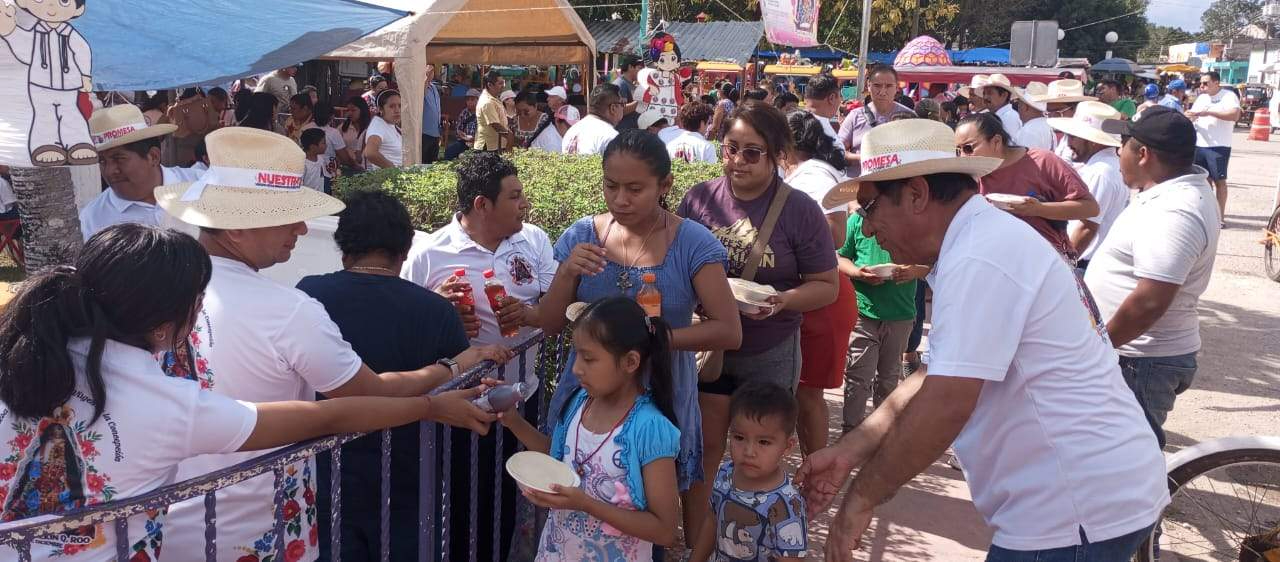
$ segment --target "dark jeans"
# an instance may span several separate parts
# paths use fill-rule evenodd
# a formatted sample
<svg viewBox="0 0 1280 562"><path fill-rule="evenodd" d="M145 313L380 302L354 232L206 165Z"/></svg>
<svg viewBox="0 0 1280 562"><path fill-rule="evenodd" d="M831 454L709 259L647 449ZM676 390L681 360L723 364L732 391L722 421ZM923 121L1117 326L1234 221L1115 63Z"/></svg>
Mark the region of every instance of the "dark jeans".
<svg viewBox="0 0 1280 562"><path fill-rule="evenodd" d="M926 293L928 286L924 280L918 280L915 298L916 316L912 330L907 341L906 353L917 352L923 337L923 328L926 312Z"/></svg>
<svg viewBox="0 0 1280 562"><path fill-rule="evenodd" d="M1167 441L1162 427L1174 405L1176 397L1191 386L1197 369L1196 352L1183 355L1164 357L1120 357L1120 364L1125 381L1133 391L1146 417L1158 440L1159 445L1162 449Z"/></svg>
<svg viewBox="0 0 1280 562"><path fill-rule="evenodd" d="M453 160L459 157L459 156L470 148L470 144L455 140L450 143L447 147L443 159L446 160Z"/></svg>
<svg viewBox="0 0 1280 562"><path fill-rule="evenodd" d="M1144 540L1151 534L1154 524L1135 532L1108 540L1093 543L1089 542L1082 528L1080 532L1082 544L1075 546L1035 551L1015 551L992 545L986 558L986 562L1126 562L1130 560Z"/></svg>
<svg viewBox="0 0 1280 562"><path fill-rule="evenodd" d="M440 138L423 134L422 139L422 143L421 152L423 164L431 164L438 160L440 155Z"/></svg>

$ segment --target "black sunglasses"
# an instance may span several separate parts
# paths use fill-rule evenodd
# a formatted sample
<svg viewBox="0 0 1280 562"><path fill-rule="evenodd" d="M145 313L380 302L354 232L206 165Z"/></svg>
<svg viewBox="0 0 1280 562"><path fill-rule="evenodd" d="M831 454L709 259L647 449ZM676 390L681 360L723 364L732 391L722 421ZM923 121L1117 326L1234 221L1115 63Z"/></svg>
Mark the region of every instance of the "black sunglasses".
<svg viewBox="0 0 1280 562"><path fill-rule="evenodd" d="M976 145L975 143L966 143L961 145L956 146L956 155L958 156L962 154L965 155L973 155Z"/></svg>

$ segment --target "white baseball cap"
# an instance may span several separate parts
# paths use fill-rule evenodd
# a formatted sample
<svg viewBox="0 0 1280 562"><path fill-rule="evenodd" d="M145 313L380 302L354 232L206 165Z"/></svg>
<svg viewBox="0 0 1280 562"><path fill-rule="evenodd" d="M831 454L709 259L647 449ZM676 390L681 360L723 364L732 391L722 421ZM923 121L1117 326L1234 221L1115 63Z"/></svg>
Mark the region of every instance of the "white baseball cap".
<svg viewBox="0 0 1280 562"><path fill-rule="evenodd" d="M549 97L559 97L562 99L567 99L567 94L564 88L560 86L556 86L545 91L546 95Z"/></svg>
<svg viewBox="0 0 1280 562"><path fill-rule="evenodd" d="M643 112L638 118L637 124L640 129L647 129L659 121L667 118L656 109L651 108Z"/></svg>

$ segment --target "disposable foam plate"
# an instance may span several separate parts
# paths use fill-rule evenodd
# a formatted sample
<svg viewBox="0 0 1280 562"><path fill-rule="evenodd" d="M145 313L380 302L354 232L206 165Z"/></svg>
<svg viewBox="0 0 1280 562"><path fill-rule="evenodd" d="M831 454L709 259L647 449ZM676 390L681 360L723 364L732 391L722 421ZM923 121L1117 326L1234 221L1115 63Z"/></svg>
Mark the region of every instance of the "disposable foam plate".
<svg viewBox="0 0 1280 562"><path fill-rule="evenodd" d="M772 306L767 299L778 294L776 290L771 286L757 283L737 278L730 278L728 280L732 292L736 300L741 303L764 307Z"/></svg>
<svg viewBox="0 0 1280 562"><path fill-rule="evenodd" d="M1021 196L1002 193L993 193L985 195L986 199L999 208L1004 209L1008 209L1012 204L1019 203L1025 200L1026 196Z"/></svg>
<svg viewBox="0 0 1280 562"><path fill-rule="evenodd" d="M895 264L882 264L865 268L878 277L885 279L891 279L895 270L898 266Z"/></svg>
<svg viewBox="0 0 1280 562"><path fill-rule="evenodd" d="M563 487L578 487L582 480L568 465L540 452L530 451L524 451L515 454L506 463L506 469L509 475L522 487L548 493L556 493L551 490L551 484L557 484Z"/></svg>
<svg viewBox="0 0 1280 562"><path fill-rule="evenodd" d="M589 304L584 302L574 302L567 306L565 313L567 319L571 322L576 321L582 314L588 308Z"/></svg>

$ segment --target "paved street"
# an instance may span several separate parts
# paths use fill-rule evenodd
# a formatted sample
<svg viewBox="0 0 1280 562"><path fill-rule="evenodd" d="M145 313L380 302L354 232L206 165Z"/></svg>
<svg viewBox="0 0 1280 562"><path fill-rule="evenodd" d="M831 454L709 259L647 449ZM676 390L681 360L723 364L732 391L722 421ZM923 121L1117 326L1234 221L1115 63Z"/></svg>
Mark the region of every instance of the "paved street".
<svg viewBox="0 0 1280 562"><path fill-rule="evenodd" d="M1245 140L1245 134L1237 132L1230 167L1230 196L1227 207L1227 229L1222 232L1212 282L1201 302L1203 346L1195 386L1180 397L1166 425L1170 452L1203 440L1241 434L1280 434L1276 421L1280 411L1280 313L1280 285L1265 278L1259 232L1271 212L1280 168L1280 136L1269 143ZM961 473L942 463L937 463L881 509L856 560L983 560L991 534L972 505ZM822 560L821 549L829 522L828 515L811 525L811 559ZM832 430L837 433L841 393L831 391L827 396L832 412Z"/></svg>

